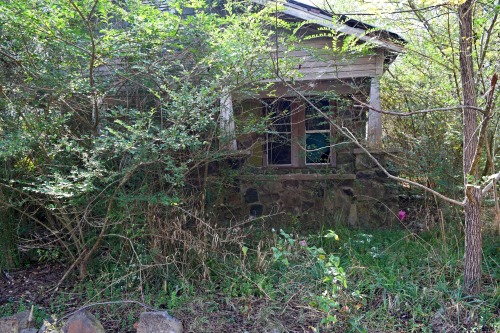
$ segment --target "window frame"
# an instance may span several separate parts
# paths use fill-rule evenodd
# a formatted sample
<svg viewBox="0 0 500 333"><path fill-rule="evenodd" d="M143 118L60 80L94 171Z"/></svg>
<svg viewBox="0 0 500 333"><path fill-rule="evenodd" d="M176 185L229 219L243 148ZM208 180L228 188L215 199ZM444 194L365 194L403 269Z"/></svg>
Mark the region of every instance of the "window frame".
<svg viewBox="0 0 500 333"><path fill-rule="evenodd" d="M318 166L331 165L331 160L334 153L332 150L332 146L331 141L333 137L333 129L330 121L324 119L324 117L313 109L312 109L310 105L305 105L304 118L304 133L302 141L304 149L304 162L305 166ZM308 138L308 134L328 134L328 146L324 146L328 148L328 155L327 162L316 162L308 163L308 153L314 150L308 150L308 146L307 142ZM324 129L308 129L308 120L309 120L307 112L310 108L316 113L314 118L319 118L323 121L327 122L328 128ZM327 105L314 105L319 108L322 109L322 111L327 113L332 112L332 105L331 100L327 100L323 98L318 99L316 98L311 98L310 101L314 104L318 103L322 103L323 101L328 102ZM328 110L323 110L323 108L328 106ZM333 117L333 113L329 115Z"/></svg>
<svg viewBox="0 0 500 333"><path fill-rule="evenodd" d="M293 127L294 120L293 115L293 100L289 100L290 103L288 107L290 112L289 118L290 122L288 123L290 127L290 131L272 131L279 134L280 133L284 133L290 136L290 163L277 164L269 163L269 159L270 148L269 148L272 143L269 136L275 136L278 134L274 134L269 131L266 132L265 136L265 140L263 152L264 156L264 162L266 166L270 166L291 167L294 165L293 154L294 147L293 140L294 142ZM270 101L269 103L265 103L263 107L265 116L270 116L270 112L275 112L273 106L278 106L278 110L281 103L288 100L283 98ZM276 127L283 126L286 124L280 123L275 124L271 124L267 127L275 126ZM271 115L270 119L274 118ZM277 118L281 117L279 114Z"/></svg>
<svg viewBox="0 0 500 333"><path fill-rule="evenodd" d="M263 145L263 166L274 168L293 168L316 167L336 167L336 153L332 148L331 142L330 144L328 162L324 163L307 163L307 157L306 136L308 132L313 132L306 130L306 102L294 97L288 98L284 97L275 99L263 99L263 116L269 116L269 106L281 100L286 100L290 101L291 137L291 145L290 157L291 163L287 164L274 164L269 162L269 131L265 136L265 141ZM328 103L332 117L337 114L337 104L329 98ZM332 140L335 136L335 131L332 125L328 123L329 129L321 130L322 133L329 133L329 139ZM315 99L324 100L319 96L308 96L309 99Z"/></svg>

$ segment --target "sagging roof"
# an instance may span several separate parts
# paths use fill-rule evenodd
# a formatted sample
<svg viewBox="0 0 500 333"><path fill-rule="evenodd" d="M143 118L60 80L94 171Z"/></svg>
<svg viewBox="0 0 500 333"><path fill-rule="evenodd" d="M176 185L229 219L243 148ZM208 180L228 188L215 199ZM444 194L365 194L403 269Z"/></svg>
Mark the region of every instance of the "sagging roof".
<svg viewBox="0 0 500 333"><path fill-rule="evenodd" d="M281 0L279 4L282 8L281 12L287 15L315 24L332 29L340 33L356 36L359 40L382 47L394 52L400 53L404 51L404 47L406 40L396 33L381 29L369 24L350 18L345 15L337 15L313 6L309 5L293 0L289 0L285 1ZM274 0L252 0L252 2L262 5L271 4L275 4Z"/></svg>

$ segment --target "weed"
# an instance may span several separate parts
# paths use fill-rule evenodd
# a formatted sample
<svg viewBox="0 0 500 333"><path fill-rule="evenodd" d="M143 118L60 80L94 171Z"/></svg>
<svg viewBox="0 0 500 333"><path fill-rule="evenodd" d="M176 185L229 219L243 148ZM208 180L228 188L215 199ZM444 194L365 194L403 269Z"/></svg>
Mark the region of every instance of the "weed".
<svg viewBox="0 0 500 333"><path fill-rule="evenodd" d="M228 249L219 247L204 254L206 268L169 265L159 265L146 269L141 266L120 266L119 262L94 271L94 278L77 285L72 294L62 293L54 300L49 310L35 307L34 314L38 321L50 312L62 317L75 294L87 301L143 298L143 302L159 309L166 309L184 321L186 331L198 332L231 332L235 331L262 332L277 329L282 332L299 331L364 333L369 332L494 332L500 330L500 313L498 245L495 238L485 235L483 292L476 298L466 297L461 288L463 248L460 235L445 237L447 244L442 244L443 236L430 232L416 234L403 230L354 230L340 227L335 230L303 235L282 230L267 234L263 233L254 242L248 238ZM100 317L109 324L114 322L116 331L130 332L139 312L139 308L115 306L99 309ZM29 303L22 301L0 305L0 315L8 315L30 307ZM203 279L205 268L210 273ZM123 318L119 322L111 318ZM141 277L135 280L131 276Z"/></svg>

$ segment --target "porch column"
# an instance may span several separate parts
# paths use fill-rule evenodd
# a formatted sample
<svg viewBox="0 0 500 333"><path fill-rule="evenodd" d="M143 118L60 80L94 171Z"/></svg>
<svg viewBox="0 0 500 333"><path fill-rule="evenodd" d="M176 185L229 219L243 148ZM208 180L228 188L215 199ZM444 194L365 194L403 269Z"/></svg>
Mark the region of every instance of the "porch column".
<svg viewBox="0 0 500 333"><path fill-rule="evenodd" d="M367 137L368 144L373 147L380 147L382 138L382 114L371 109L370 108L368 116ZM380 110L381 105L380 100L380 76L376 76L371 78L370 95L370 99L369 104L374 108Z"/></svg>
<svg viewBox="0 0 500 333"><path fill-rule="evenodd" d="M223 150L237 150L237 144L235 136L235 128L234 115L231 95L224 89L224 93L220 100L221 113L220 116L221 136L220 140L221 144L220 148Z"/></svg>

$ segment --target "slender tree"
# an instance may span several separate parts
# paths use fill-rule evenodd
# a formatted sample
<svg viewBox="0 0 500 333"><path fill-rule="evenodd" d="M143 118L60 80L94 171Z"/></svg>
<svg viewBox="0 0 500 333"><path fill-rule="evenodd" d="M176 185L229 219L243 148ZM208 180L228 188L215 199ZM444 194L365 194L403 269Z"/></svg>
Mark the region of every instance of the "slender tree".
<svg viewBox="0 0 500 333"><path fill-rule="evenodd" d="M481 221L480 217L482 197L481 189L478 185L478 165L477 161L481 152L478 148L477 111L472 108L477 108L477 101L472 53L473 49L473 32L472 25L474 0L467 0L459 6L458 11L460 27L460 70L463 95L463 147L463 165L465 196L464 204L465 216L465 239L464 284L465 289L468 293L476 294L480 291L482 244Z"/></svg>
<svg viewBox="0 0 500 333"><path fill-rule="evenodd" d="M406 108L408 112L399 113L380 111L398 116L406 116L418 114L414 108L432 109L437 107L449 111L460 109L462 113L461 121L462 161L461 165L464 191L463 199L451 199L459 193L447 194L448 199L437 193L434 187L410 183L426 190L451 203L463 207L465 224L464 289L466 293L473 295L479 293L481 284L482 242L481 209L485 194L494 187L495 182L500 178L500 174L486 175L479 171L479 165L485 162L482 153L486 151L488 170L494 171L495 146L490 139L494 134L496 129L489 129L495 114L495 92L497 77L495 66L489 66L490 62L495 64L495 55L490 52L491 46L496 37L498 9L494 4L479 3L475 0L441 1L428 2L422 7L418 1L410 0L396 3L387 1L377 5L377 9L370 8L361 13L364 20L372 20L379 26L384 26L383 16L389 17L394 30L394 22L403 21L407 28L408 21L402 19L410 17L418 23L418 29L407 33L412 35L421 33L413 39L418 45L408 47L410 65L397 72L390 71L389 76L396 77L393 81L396 86L391 91L389 102L401 109ZM332 3L329 9L346 11L353 6L349 2L348 7ZM456 121L448 116L439 120L442 125L453 126ZM404 70L412 65L418 76L413 77ZM413 96L408 96L405 92L413 91L425 97L420 100ZM437 176L443 175L442 171L427 171ZM484 95L484 103L478 103L478 95ZM485 185L481 182L483 175L489 178ZM432 118L425 118L427 122L437 117L426 112ZM461 166L458 162L455 168L457 175ZM410 122L413 127L418 120L412 118ZM406 76L401 81L397 74ZM406 181L400 178L390 177L399 181ZM400 95L394 92L400 90L404 92ZM355 14L356 10L350 10L349 14ZM448 107L455 104L461 107ZM394 132L398 131L400 127L395 127ZM455 133L459 133L457 124ZM434 132L436 124L432 123ZM412 84L408 88L403 85ZM458 22L459 29L455 29ZM453 182L455 187L459 183ZM430 126L424 123L423 127Z"/></svg>

